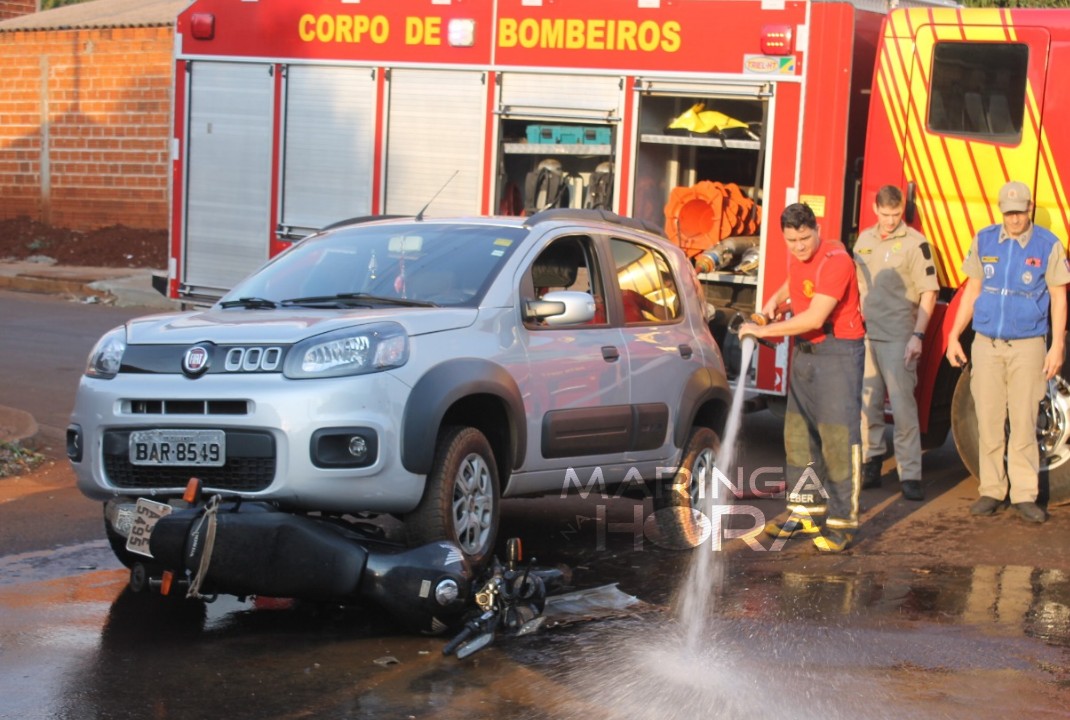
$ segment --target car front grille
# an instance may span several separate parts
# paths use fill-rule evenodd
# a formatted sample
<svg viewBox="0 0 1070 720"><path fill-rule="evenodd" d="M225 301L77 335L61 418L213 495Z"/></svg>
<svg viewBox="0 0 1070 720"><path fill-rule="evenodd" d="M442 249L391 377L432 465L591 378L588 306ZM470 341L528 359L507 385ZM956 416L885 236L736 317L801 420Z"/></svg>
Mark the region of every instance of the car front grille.
<svg viewBox="0 0 1070 720"><path fill-rule="evenodd" d="M122 401L123 412L127 414L142 415L175 415L179 414L196 415L249 415L249 403L244 400L174 400L130 399Z"/></svg>
<svg viewBox="0 0 1070 720"><path fill-rule="evenodd" d="M225 463L222 467L133 465L129 460L129 431L106 431L103 440L103 467L108 480L115 486L121 488L152 488L156 489L184 487L192 476L199 478L205 491L220 490L239 492L253 492L263 490L270 486L276 471L276 455L274 438L268 433L260 432L226 430L227 451Z"/></svg>

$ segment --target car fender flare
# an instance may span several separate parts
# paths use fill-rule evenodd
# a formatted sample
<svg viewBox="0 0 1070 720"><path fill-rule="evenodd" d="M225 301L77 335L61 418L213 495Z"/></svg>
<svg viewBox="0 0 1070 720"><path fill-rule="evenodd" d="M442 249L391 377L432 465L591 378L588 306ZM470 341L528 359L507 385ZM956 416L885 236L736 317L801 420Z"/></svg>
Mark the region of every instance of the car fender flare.
<svg viewBox="0 0 1070 720"><path fill-rule="evenodd" d="M459 358L436 365L423 375L411 390L403 414L400 442L402 463L407 471L426 476L431 470L438 432L446 412L455 402L473 395L492 395L502 400L507 408L512 456L506 459L510 467L517 468L526 454L526 413L520 389L511 374L501 366L478 358Z"/></svg>
<svg viewBox="0 0 1070 720"><path fill-rule="evenodd" d="M713 401L720 406L720 410L714 417L713 429L722 437L728 411L731 406L731 391L726 382L718 384L708 367L695 370L688 379L680 399L674 432L674 443L676 447L683 448L695 423L699 411L706 403Z"/></svg>

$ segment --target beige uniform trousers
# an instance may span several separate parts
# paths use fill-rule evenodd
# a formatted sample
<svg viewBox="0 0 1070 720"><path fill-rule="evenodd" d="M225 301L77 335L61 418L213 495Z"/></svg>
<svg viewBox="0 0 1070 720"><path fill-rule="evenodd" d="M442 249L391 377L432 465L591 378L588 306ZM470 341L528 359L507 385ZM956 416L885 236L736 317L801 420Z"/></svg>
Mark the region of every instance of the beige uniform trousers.
<svg viewBox="0 0 1070 720"><path fill-rule="evenodd" d="M971 351L971 390L976 408L979 446L979 495L1003 500L1010 485L1010 503L1034 502L1038 494L1039 451L1036 434L1039 405L1046 391L1043 363L1046 352L1046 339L1042 337L1006 341L993 339L977 333L973 341ZM1011 424L1009 438L1005 434L1005 419Z"/></svg>
<svg viewBox="0 0 1070 720"><path fill-rule="evenodd" d="M903 363L907 341L880 341L867 338L862 398L862 417L863 459L880 459L885 451L885 393L890 401L894 419L893 445L900 480L922 480L922 452L915 389L917 381L917 365L916 360L909 368Z"/></svg>

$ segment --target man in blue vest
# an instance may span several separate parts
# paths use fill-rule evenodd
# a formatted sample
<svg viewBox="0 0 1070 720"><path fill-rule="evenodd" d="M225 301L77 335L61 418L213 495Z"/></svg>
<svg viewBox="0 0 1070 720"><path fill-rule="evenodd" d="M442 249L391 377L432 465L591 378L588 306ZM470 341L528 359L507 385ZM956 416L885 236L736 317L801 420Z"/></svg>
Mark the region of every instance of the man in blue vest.
<svg viewBox="0 0 1070 720"><path fill-rule="evenodd" d="M999 191L999 206L1004 223L983 228L974 239L962 268L968 279L949 335L946 357L954 367L964 366L967 358L958 339L971 318L975 335L972 347L971 390L976 407L979 448L979 498L970 508L972 515L993 515L1008 495L1019 514L1026 522L1043 523L1047 517L1036 503L1038 492L1039 451L1036 436L1037 410L1046 390L1046 382L1059 372L1063 361L1067 313L1066 285L1070 282L1070 267L1063 244L1049 230L1031 224L1033 206L1029 188L1021 182L1007 182ZM1046 346L1050 319L1052 342ZM1005 419L1011 428L1005 440Z"/></svg>

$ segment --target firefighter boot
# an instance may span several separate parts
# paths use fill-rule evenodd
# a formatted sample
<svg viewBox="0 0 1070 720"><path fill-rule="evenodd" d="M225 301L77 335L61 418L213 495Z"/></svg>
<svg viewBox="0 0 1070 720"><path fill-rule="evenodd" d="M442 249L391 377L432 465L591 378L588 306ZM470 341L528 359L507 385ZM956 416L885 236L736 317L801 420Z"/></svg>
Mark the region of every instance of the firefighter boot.
<svg viewBox="0 0 1070 720"><path fill-rule="evenodd" d="M865 461L862 466L861 471L861 479L862 477L861 489L867 489L878 488L881 486L882 462L881 458L874 458Z"/></svg>
<svg viewBox="0 0 1070 720"><path fill-rule="evenodd" d="M790 513L787 517L771 521L765 525L764 532L769 537L780 539L788 539L794 537L806 537L811 538L819 536L822 530L822 516L813 517L807 513Z"/></svg>
<svg viewBox="0 0 1070 720"><path fill-rule="evenodd" d="M839 553L846 549L852 543L855 534L852 530L841 528L826 528L822 533L812 538L812 542L817 549L823 552Z"/></svg>

